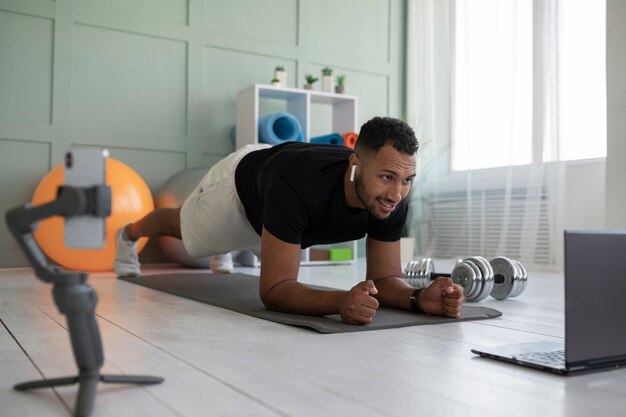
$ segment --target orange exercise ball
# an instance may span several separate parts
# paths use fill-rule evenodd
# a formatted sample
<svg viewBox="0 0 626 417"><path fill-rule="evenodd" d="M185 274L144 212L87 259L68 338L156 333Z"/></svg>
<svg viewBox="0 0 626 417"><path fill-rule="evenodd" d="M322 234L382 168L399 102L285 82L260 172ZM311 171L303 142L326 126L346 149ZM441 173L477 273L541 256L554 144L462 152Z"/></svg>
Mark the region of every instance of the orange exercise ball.
<svg viewBox="0 0 626 417"><path fill-rule="evenodd" d="M109 157L106 162L106 183L111 189L112 198L111 215L105 219L106 237L105 245L98 249L76 249L64 247L64 218L57 216L41 221L38 228L34 233L34 238L44 253L53 261L66 269L94 272L112 270L115 256L115 232L125 224L138 220L153 210L154 205L151 193L147 185L136 172L126 165ZM40 181L34 193L32 200L34 206L53 201L56 197L58 186L64 183L64 165L60 164L52 170ZM147 238L143 238L138 241L137 247L140 252L147 243Z"/></svg>

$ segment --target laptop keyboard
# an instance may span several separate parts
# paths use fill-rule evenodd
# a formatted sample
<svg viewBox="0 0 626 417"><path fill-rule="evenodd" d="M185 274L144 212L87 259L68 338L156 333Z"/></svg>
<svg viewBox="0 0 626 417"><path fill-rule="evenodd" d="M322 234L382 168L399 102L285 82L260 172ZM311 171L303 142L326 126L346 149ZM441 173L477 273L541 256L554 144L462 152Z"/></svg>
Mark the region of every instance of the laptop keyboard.
<svg viewBox="0 0 626 417"><path fill-rule="evenodd" d="M516 359L537 363L554 367L563 367L565 363L565 350L555 350L557 351L537 352L532 352L515 355Z"/></svg>

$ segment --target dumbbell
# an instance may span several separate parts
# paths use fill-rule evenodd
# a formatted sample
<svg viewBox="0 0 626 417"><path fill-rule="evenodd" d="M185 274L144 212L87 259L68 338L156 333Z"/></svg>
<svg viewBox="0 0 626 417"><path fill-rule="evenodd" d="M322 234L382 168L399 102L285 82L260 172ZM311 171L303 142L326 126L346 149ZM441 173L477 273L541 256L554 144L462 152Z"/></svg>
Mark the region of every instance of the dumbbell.
<svg viewBox="0 0 626 417"><path fill-rule="evenodd" d="M426 288L437 276L447 276L452 278L455 283L461 285L464 289L464 294L467 301L472 302L482 301L489 295L498 300L515 297L521 294L527 286L527 272L519 261L500 256L493 259L489 262L482 256L474 256L458 260L451 274L445 274L435 273L434 262L430 257L412 261L407 264L404 274L408 283L419 288Z"/></svg>

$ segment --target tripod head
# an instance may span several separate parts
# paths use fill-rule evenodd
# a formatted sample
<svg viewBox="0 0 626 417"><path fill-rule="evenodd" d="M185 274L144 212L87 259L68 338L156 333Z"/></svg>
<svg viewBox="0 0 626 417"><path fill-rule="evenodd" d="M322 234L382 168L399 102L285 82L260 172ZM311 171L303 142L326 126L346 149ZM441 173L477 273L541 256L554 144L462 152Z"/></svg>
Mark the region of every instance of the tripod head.
<svg viewBox="0 0 626 417"><path fill-rule="evenodd" d="M50 263L35 241L33 235L37 222L52 216L59 215L65 217L84 215L104 218L109 216L111 211L111 188L105 185L80 188L68 186L60 186L55 200L49 203L33 207L30 203L10 210L6 214L6 221L9 229L27 258L35 270L36 275L44 282L56 283L85 282L87 274L83 272L64 271L57 266Z"/></svg>

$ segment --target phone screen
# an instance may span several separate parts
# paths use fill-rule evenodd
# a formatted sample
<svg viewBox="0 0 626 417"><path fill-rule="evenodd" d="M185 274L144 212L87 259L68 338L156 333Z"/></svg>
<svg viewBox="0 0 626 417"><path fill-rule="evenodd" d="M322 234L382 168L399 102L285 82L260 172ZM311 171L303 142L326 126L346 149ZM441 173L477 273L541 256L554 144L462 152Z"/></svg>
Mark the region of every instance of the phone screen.
<svg viewBox="0 0 626 417"><path fill-rule="evenodd" d="M105 184L106 162L108 155L108 149L85 148L83 149L74 149L66 153L64 176L64 182L65 186L88 187ZM106 233L105 226L105 218L88 215L82 215L65 218L64 229L64 242L66 247L71 248L96 249L104 246Z"/></svg>

